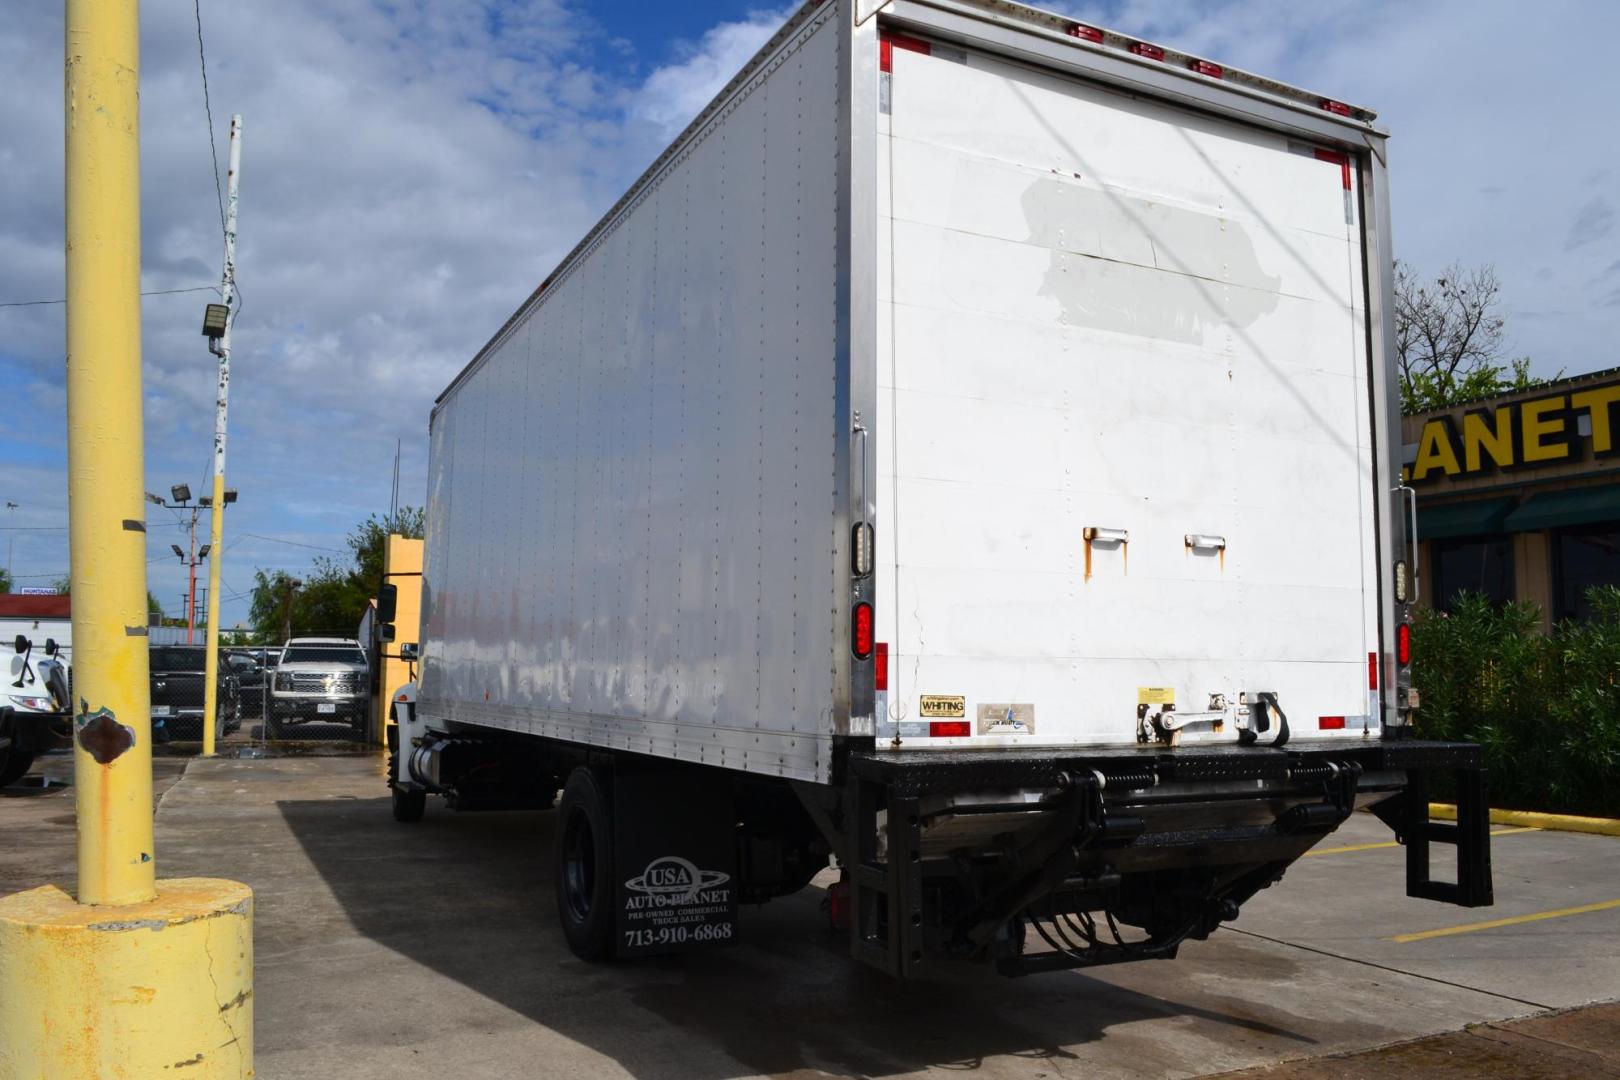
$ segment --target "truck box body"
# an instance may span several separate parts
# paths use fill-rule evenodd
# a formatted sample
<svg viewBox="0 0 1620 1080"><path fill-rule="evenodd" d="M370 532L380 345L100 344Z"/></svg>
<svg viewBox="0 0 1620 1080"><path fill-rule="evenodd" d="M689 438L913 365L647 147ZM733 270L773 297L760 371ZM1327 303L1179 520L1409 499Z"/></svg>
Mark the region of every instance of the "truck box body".
<svg viewBox="0 0 1620 1080"><path fill-rule="evenodd" d="M835 853L841 872L825 907L861 961L903 977L943 960L978 959L1010 975L1172 956L1185 939L1205 937L1360 807L1375 811L1407 845L1407 894L1475 907L1491 903L1488 816L1478 747L1411 738L1409 496L1397 473L1384 137L1365 110L1001 0L830 0L801 7L474 358L436 403L431 423L421 684L397 700L390 782L396 819L418 821L431 793L460 810L555 804L557 911L569 947L586 960L732 942L740 906L803 889ZM1454 773L1458 824L1428 821L1429 778ZM1430 843L1456 845L1456 881L1430 878Z"/></svg>
<svg viewBox="0 0 1620 1080"><path fill-rule="evenodd" d="M1396 716L1392 573L1405 545L1391 447L1381 136L1365 114L1231 71L1217 76L1078 36L1070 22L1012 5L940 1L803 7L572 253L439 399L431 425L422 716L825 783L840 740L871 740L874 751L1235 743L1264 693L1287 715L1292 738L1376 737ZM875 648L852 648L856 604L874 604ZM869 572L852 548L867 524L877 547Z"/></svg>

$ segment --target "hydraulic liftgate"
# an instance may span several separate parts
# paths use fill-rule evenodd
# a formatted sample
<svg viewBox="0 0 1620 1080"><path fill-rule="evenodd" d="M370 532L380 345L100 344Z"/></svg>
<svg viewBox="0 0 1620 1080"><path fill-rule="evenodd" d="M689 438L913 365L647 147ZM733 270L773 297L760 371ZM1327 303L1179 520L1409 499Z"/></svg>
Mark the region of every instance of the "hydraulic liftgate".
<svg viewBox="0 0 1620 1080"><path fill-rule="evenodd" d="M850 756L845 837L853 955L894 976L913 974L937 950L964 956L992 955L1002 972L1013 975L1173 956L1183 939L1204 937L1252 895L1276 881L1293 861L1340 825L1353 810L1363 774L1404 775L1404 782L1371 808L1407 848L1407 895L1470 907L1493 903L1484 774L1477 745L1402 740L1368 745L1358 741L1300 749L1222 748L1084 756L1054 752L984 755L969 751L866 754ZM1009 863L995 892L941 918L937 881L950 881L953 870L925 857L926 798L967 792L1007 792L1007 801L977 801L951 807L953 815L1044 814L1039 838L1012 849L971 853ZM1157 868L1216 866L1225 870L1219 891L1188 910L1183 925L1133 942L1122 939L1111 908L1125 877L1114 867L1132 861ZM1248 797L1263 802L1286 800L1293 804L1266 824L1242 828L1150 830L1143 812L1175 807L1175 799L1155 798L1155 789L1257 782L1266 786ZM1459 793L1456 824L1429 821L1428 800L1432 773L1452 772ZM1456 882L1435 881L1430 868L1430 843L1454 844L1457 852ZM1003 928L1030 926L1053 950L1026 956ZM1050 897L1066 896L1069 910L1058 912ZM1047 792L1034 803L1012 793ZM1180 795L1188 804L1214 796Z"/></svg>

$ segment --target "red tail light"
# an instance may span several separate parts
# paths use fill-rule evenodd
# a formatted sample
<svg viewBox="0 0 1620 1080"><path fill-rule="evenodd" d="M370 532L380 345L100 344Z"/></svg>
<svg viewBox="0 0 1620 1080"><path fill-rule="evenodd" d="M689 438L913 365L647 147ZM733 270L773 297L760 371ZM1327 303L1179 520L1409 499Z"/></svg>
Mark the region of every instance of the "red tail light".
<svg viewBox="0 0 1620 1080"><path fill-rule="evenodd" d="M1379 687L1378 664L1378 655L1375 651L1368 654L1368 667L1369 689L1376 691Z"/></svg>
<svg viewBox="0 0 1620 1080"><path fill-rule="evenodd" d="M1343 716L1321 716L1319 719L1319 728L1322 730L1341 730L1345 728L1347 719Z"/></svg>
<svg viewBox="0 0 1620 1080"><path fill-rule="evenodd" d="M1222 66L1203 60L1193 60L1188 63L1189 69L1206 76L1218 79L1222 78L1224 73Z"/></svg>
<svg viewBox="0 0 1620 1080"><path fill-rule="evenodd" d="M1160 61L1164 60L1164 50L1160 47L1142 42L1136 42L1129 47L1129 51L1146 59Z"/></svg>
<svg viewBox="0 0 1620 1080"><path fill-rule="evenodd" d="M879 642L875 644L874 665L874 688L878 691L888 691L888 658L889 648L888 644Z"/></svg>
<svg viewBox="0 0 1620 1080"><path fill-rule="evenodd" d="M1102 43L1103 35L1101 31L1091 27L1079 24L1075 24L1070 27L1067 32L1069 36L1096 43Z"/></svg>
<svg viewBox="0 0 1620 1080"><path fill-rule="evenodd" d="M952 720L950 721L933 721L930 726L930 735L936 737L964 737L972 735L970 723L965 720Z"/></svg>
<svg viewBox="0 0 1620 1080"><path fill-rule="evenodd" d="M872 605L865 601L855 604L852 621L852 651L857 659L865 660L872 655L874 648L874 618Z"/></svg>
<svg viewBox="0 0 1620 1080"><path fill-rule="evenodd" d="M1396 637L1396 657L1399 664L1404 667L1411 664L1411 627L1407 624L1403 623L1397 626Z"/></svg>
<svg viewBox="0 0 1620 1080"><path fill-rule="evenodd" d="M1324 99L1319 102L1319 108L1334 114L1347 117L1351 115L1351 109L1347 104L1332 100Z"/></svg>

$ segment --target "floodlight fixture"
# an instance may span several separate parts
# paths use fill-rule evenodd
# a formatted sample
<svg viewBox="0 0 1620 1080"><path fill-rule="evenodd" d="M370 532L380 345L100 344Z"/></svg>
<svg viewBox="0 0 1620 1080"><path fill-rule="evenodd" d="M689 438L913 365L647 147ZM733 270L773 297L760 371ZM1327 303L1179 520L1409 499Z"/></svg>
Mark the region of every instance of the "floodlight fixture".
<svg viewBox="0 0 1620 1080"><path fill-rule="evenodd" d="M174 501L178 503L188 503L192 497L188 484L180 484L171 487L171 495Z"/></svg>
<svg viewBox="0 0 1620 1080"><path fill-rule="evenodd" d="M202 329L202 335L212 340L220 338L224 335L227 327L229 315L229 307L224 304L210 303L206 305Z"/></svg>

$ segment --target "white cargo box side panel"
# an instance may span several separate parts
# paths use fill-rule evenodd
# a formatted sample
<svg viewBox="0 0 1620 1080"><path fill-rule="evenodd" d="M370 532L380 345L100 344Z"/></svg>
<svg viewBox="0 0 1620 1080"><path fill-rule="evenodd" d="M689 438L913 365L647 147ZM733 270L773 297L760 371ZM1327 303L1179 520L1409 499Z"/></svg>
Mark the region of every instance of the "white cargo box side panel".
<svg viewBox="0 0 1620 1080"><path fill-rule="evenodd" d="M1379 648L1374 503L1361 232L1343 161L1275 133L976 52L894 48L888 112L879 118L880 285L878 367L880 550L879 639L891 643L888 713L878 730L911 748L994 743L1093 745L1137 742L1140 712L1220 713L1176 737L1234 741L1240 694L1275 691L1296 737L1377 730L1376 704L1368 696L1368 655ZM967 726L966 738L931 733L940 719Z"/></svg>
<svg viewBox="0 0 1620 1080"><path fill-rule="evenodd" d="M649 175L441 402L432 424L421 711L425 718L500 727L596 745L810 780L827 779L834 722L837 381L836 282L839 58L834 6L797 15L783 40Z"/></svg>

